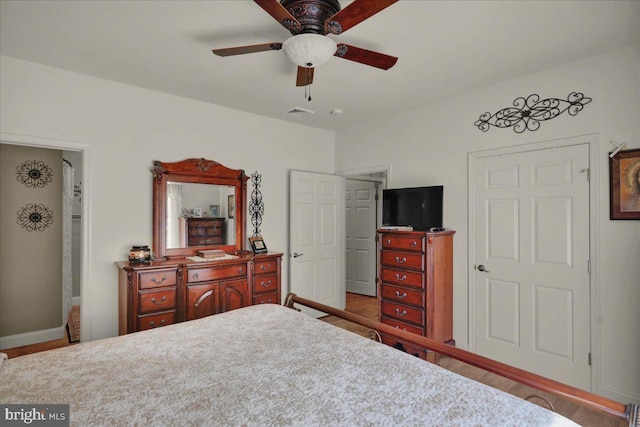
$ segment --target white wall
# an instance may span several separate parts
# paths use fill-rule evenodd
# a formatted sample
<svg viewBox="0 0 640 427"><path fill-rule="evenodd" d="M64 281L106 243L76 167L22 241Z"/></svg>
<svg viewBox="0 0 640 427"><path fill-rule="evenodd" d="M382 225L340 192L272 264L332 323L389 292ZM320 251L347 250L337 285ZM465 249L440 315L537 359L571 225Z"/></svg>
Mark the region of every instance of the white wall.
<svg viewBox="0 0 640 427"><path fill-rule="evenodd" d="M248 175L257 170L262 174L262 191L265 208L262 226L263 236L270 250L283 252L287 250L288 227L288 171L292 169L332 173L334 169L334 133L249 114L213 105L129 86L2 56L0 62L0 132L88 144L90 156L84 176L90 187L83 188L83 201L90 203L90 275L83 291L83 341L118 335L117 270L113 262L126 259L130 245L152 243L152 177L150 171L153 160L171 162L193 157L212 159L230 168L243 168ZM288 290L287 272L288 260L284 258L283 294Z"/></svg>
<svg viewBox="0 0 640 427"><path fill-rule="evenodd" d="M445 184L445 226L457 230L454 241L454 338L461 347L468 347L468 290L467 179L467 154L471 152L587 134L599 134L598 176L591 176L598 190L597 236L599 247L596 281L600 291L594 337L599 371L594 390L622 401L640 401L640 334L636 331L640 321L640 221L609 221L608 152L614 148L608 141L628 142L627 148L640 148L640 45L634 45L466 94L421 108L356 126L337 133L336 146L336 170L348 170L383 164L391 164L389 187ZM539 131L517 134L511 129L492 128L484 134L472 124L487 110L492 113L511 104L516 97L538 93L542 98L551 97L565 98L572 91L582 92L594 100L575 116L563 115L541 124Z"/></svg>

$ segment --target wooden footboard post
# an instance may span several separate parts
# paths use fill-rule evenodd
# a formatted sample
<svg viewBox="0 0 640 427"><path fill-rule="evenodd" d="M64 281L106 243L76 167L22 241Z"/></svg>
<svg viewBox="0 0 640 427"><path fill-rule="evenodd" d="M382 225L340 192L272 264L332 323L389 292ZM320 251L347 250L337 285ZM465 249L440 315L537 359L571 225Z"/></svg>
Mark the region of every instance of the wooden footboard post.
<svg viewBox="0 0 640 427"><path fill-rule="evenodd" d="M640 427L640 406L636 404L624 404L523 370L428 338L401 330L393 327L355 314L306 299L291 293L286 296L284 306L301 311L293 306L296 303L352 322L401 339L410 343L415 346L434 351L512 380L555 395L585 407L608 415L626 421L630 427Z"/></svg>

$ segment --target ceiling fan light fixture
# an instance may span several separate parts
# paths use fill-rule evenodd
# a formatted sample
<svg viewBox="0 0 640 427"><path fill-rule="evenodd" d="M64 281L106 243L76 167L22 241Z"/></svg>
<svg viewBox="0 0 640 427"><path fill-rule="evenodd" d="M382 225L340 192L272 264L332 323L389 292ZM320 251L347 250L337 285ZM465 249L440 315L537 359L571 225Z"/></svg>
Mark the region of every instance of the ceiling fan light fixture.
<svg viewBox="0 0 640 427"><path fill-rule="evenodd" d="M335 53L337 49L336 43L330 38L324 35L309 33L303 33L291 37L284 41L282 45L282 49L290 60L298 66L307 68L320 66L327 62Z"/></svg>

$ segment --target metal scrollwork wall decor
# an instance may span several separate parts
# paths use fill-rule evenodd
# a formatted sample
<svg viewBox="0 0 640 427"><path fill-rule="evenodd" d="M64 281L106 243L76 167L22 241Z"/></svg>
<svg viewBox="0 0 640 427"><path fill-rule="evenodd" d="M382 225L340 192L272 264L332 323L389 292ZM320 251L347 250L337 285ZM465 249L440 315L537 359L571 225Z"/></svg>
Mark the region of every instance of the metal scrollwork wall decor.
<svg viewBox="0 0 640 427"><path fill-rule="evenodd" d="M24 184L27 187L34 188L42 188L52 181L52 168L50 167L42 161L35 161L37 160L30 161L28 160L16 167L17 180Z"/></svg>
<svg viewBox="0 0 640 427"><path fill-rule="evenodd" d="M53 212L48 208L42 204L28 204L17 212L17 222L20 226L28 231L43 231L53 223Z"/></svg>
<svg viewBox="0 0 640 427"><path fill-rule="evenodd" d="M262 222L262 217L264 213L264 204L262 200L262 195L260 191L260 188L262 177L263 176L256 171L251 176L251 180L254 187L251 194L251 200L249 204L249 212L251 216L251 222L254 228L253 237L260 236L260 226Z"/></svg>
<svg viewBox="0 0 640 427"><path fill-rule="evenodd" d="M541 100L539 95L535 94L531 94L527 98L521 97L516 98L513 102L513 107L507 107L500 110L493 114L487 112L481 115L474 125L484 132L487 132L491 126L499 128L505 128L512 127L516 133L521 133L526 130L535 131L540 127L540 122L552 119L567 111L569 115L574 116L583 109L585 105L592 101L592 98L585 97L582 93L573 92L568 95L566 100L555 98L549 98Z"/></svg>

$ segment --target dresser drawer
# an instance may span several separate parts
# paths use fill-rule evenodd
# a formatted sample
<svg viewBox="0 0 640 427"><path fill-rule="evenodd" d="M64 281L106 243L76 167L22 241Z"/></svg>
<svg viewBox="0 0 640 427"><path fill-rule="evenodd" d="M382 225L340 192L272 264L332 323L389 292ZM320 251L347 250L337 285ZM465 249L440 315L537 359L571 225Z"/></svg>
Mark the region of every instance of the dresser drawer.
<svg viewBox="0 0 640 427"><path fill-rule="evenodd" d="M168 325L175 323L176 315L175 311L169 311L162 313L138 317L138 330L146 330Z"/></svg>
<svg viewBox="0 0 640 427"><path fill-rule="evenodd" d="M187 283L193 283L209 281L234 277L242 277L247 275L247 267L246 263L234 264L214 267L192 268L187 269Z"/></svg>
<svg viewBox="0 0 640 427"><path fill-rule="evenodd" d="M277 290L277 286L278 282L277 278L277 274L269 274L271 275L255 276L253 279L253 292L255 293L272 292Z"/></svg>
<svg viewBox="0 0 640 427"><path fill-rule="evenodd" d="M252 304L255 305L271 303L272 304L280 304L277 292L270 292L272 293L268 293L256 295L253 296Z"/></svg>
<svg viewBox="0 0 640 427"><path fill-rule="evenodd" d="M139 292L139 313L142 314L158 311L171 309L175 309L176 305L176 286L171 289L151 292Z"/></svg>
<svg viewBox="0 0 640 427"><path fill-rule="evenodd" d="M424 258L421 253L417 253L399 252L387 250L383 250L381 253L381 261L383 265L387 266L411 269L419 270L423 270L424 268L423 262Z"/></svg>
<svg viewBox="0 0 640 427"><path fill-rule="evenodd" d="M419 326L423 326L423 310L420 309L394 303L383 300L381 303L381 313L382 315L406 322L410 322Z"/></svg>
<svg viewBox="0 0 640 427"><path fill-rule="evenodd" d="M424 237L414 237L408 236L406 237L394 235L383 234L381 238L381 247L385 249L388 248L424 252Z"/></svg>
<svg viewBox="0 0 640 427"><path fill-rule="evenodd" d="M138 273L139 281L139 288L144 289L160 287L172 286L176 285L177 281L177 271L176 267L171 269L159 270L155 270L151 272L142 272Z"/></svg>
<svg viewBox="0 0 640 427"><path fill-rule="evenodd" d="M275 273L277 270L277 259L267 259L265 260L254 260L254 272L256 275L266 273Z"/></svg>
<svg viewBox="0 0 640 427"><path fill-rule="evenodd" d="M397 329L403 330L412 333L423 336L423 328L396 320L396 319L389 318L382 316L381 322Z"/></svg>
<svg viewBox="0 0 640 427"><path fill-rule="evenodd" d="M388 268L383 268L382 271L381 278L383 283L388 283L395 284L403 286L412 287L422 289L423 287L423 272L415 272L407 270L394 269Z"/></svg>
<svg viewBox="0 0 640 427"><path fill-rule="evenodd" d="M423 292L419 290L414 290L383 284L381 291L381 297L384 299L399 303L411 305L421 307L423 306Z"/></svg>

